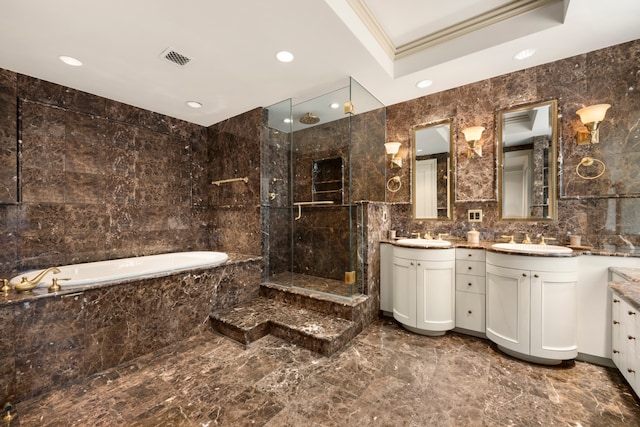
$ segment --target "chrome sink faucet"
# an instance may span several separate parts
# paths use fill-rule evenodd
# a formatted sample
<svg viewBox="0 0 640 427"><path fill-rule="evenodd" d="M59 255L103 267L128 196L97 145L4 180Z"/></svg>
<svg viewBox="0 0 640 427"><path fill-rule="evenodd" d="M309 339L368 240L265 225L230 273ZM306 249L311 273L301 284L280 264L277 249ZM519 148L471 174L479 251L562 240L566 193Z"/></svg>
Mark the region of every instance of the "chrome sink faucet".
<svg viewBox="0 0 640 427"><path fill-rule="evenodd" d="M32 291L44 277L46 275L50 272L57 274L61 271L56 267L51 267L43 270L32 279L30 280L25 276L23 276L20 283L15 286L15 291L19 293Z"/></svg>

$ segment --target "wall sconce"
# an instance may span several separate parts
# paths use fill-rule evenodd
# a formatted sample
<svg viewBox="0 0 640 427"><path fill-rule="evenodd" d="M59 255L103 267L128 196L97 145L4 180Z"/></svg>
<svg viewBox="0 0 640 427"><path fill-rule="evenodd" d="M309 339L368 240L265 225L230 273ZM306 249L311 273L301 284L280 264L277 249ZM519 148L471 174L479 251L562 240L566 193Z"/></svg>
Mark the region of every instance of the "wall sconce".
<svg viewBox="0 0 640 427"><path fill-rule="evenodd" d="M607 111L611 106L608 104L599 104L597 105L592 105L581 109L576 112L580 117L582 123L586 126L588 130L579 130L577 134L577 141L578 145L595 144L599 143L599 124L603 121Z"/></svg>
<svg viewBox="0 0 640 427"><path fill-rule="evenodd" d="M482 151L483 141L481 141L482 134L485 128L481 126L474 126L463 129L462 131L468 144L467 154L468 158L482 158Z"/></svg>
<svg viewBox="0 0 640 427"><path fill-rule="evenodd" d="M400 142L388 142L384 144L386 152L386 154L391 155L391 159L390 166L392 168L402 168L402 158L398 155L401 144Z"/></svg>

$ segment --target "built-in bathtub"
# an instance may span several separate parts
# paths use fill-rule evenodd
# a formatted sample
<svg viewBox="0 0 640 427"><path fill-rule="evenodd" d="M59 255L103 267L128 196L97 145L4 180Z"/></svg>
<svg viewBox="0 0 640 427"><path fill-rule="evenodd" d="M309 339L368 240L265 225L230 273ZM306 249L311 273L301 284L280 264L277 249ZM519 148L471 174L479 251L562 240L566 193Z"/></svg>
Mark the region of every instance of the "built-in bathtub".
<svg viewBox="0 0 640 427"><path fill-rule="evenodd" d="M227 261L229 257L226 253L209 251L195 251L193 252L181 252L117 259L104 261L58 266L60 272L56 274L50 273L43 277L36 287L45 287L51 284L53 276L58 278L63 289L71 290L96 285L157 277L164 275L178 273L198 268L208 268L220 265ZM10 280L10 285L13 287L21 281L22 277L33 278L42 270L36 270L21 273Z"/></svg>
<svg viewBox="0 0 640 427"><path fill-rule="evenodd" d="M136 358L209 329L209 316L212 310L230 308L258 297L263 271L263 257L233 253L227 254L215 252L190 252L63 266L58 274L47 274L41 285L30 292L0 294L0 341L5 369L0 369L0 399L6 400L10 396L18 402ZM74 281L59 281L62 288L59 292L48 292L52 277L62 278L71 277ZM21 274L31 279L42 269ZM96 274L105 269L109 274Z"/></svg>

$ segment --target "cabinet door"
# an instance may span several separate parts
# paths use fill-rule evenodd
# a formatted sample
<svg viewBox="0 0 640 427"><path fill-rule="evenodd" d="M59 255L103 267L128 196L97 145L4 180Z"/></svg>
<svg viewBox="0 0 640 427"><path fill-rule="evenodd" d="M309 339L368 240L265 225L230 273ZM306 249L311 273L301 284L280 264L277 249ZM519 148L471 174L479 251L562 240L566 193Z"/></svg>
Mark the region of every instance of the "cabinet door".
<svg viewBox="0 0 640 427"><path fill-rule="evenodd" d="M554 359L572 359L577 357L577 274L572 272L545 272L531 271L531 328L530 333L531 355L539 357Z"/></svg>
<svg viewBox="0 0 640 427"><path fill-rule="evenodd" d="M637 336L640 335L640 312L637 310L634 311L636 312L635 319L635 332L634 336L637 338L634 341L635 346L634 351L634 360L628 364L632 365L635 372L635 384L631 384L633 388L636 393L636 395L640 395L640 337Z"/></svg>
<svg viewBox="0 0 640 427"><path fill-rule="evenodd" d="M460 291L456 291L456 319L455 326L461 328L475 331L485 333L485 296L482 294Z"/></svg>
<svg viewBox="0 0 640 427"><path fill-rule="evenodd" d="M486 270L486 334L488 338L497 344L511 350L525 354L529 354L530 300L530 284L529 271L499 267L487 263Z"/></svg>
<svg viewBox="0 0 640 427"><path fill-rule="evenodd" d="M621 314L626 318L625 324L626 358L626 369L622 372L630 385L635 388L639 376L637 373L638 368L637 363L636 344L638 340L636 326L636 320L638 316L638 312L628 304L625 305L625 313Z"/></svg>
<svg viewBox="0 0 640 427"><path fill-rule="evenodd" d="M432 331L445 331L455 328L455 306L454 261L433 262L421 261L417 261L417 281L416 285L417 295L417 311L416 328Z"/></svg>
<svg viewBox="0 0 640 427"><path fill-rule="evenodd" d="M396 320L408 326L416 327L416 268L415 261L394 257L393 260L393 315Z"/></svg>
<svg viewBox="0 0 640 427"><path fill-rule="evenodd" d="M612 296L612 322L611 327L612 349L612 360L618 369L622 371L623 365L622 359L626 350L624 347L626 343L623 338L626 331L621 320L622 304L622 300L617 294L613 293Z"/></svg>

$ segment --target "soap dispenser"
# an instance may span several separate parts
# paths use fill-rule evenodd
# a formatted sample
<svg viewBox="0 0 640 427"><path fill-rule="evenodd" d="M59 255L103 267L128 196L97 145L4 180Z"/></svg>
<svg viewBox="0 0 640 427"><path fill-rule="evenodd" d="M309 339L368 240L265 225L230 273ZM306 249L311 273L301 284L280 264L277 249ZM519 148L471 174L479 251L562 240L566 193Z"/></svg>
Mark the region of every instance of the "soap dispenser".
<svg viewBox="0 0 640 427"><path fill-rule="evenodd" d="M474 245L478 245L479 241L480 233L473 228L471 229L473 230L468 231L467 236L467 242L470 244Z"/></svg>

